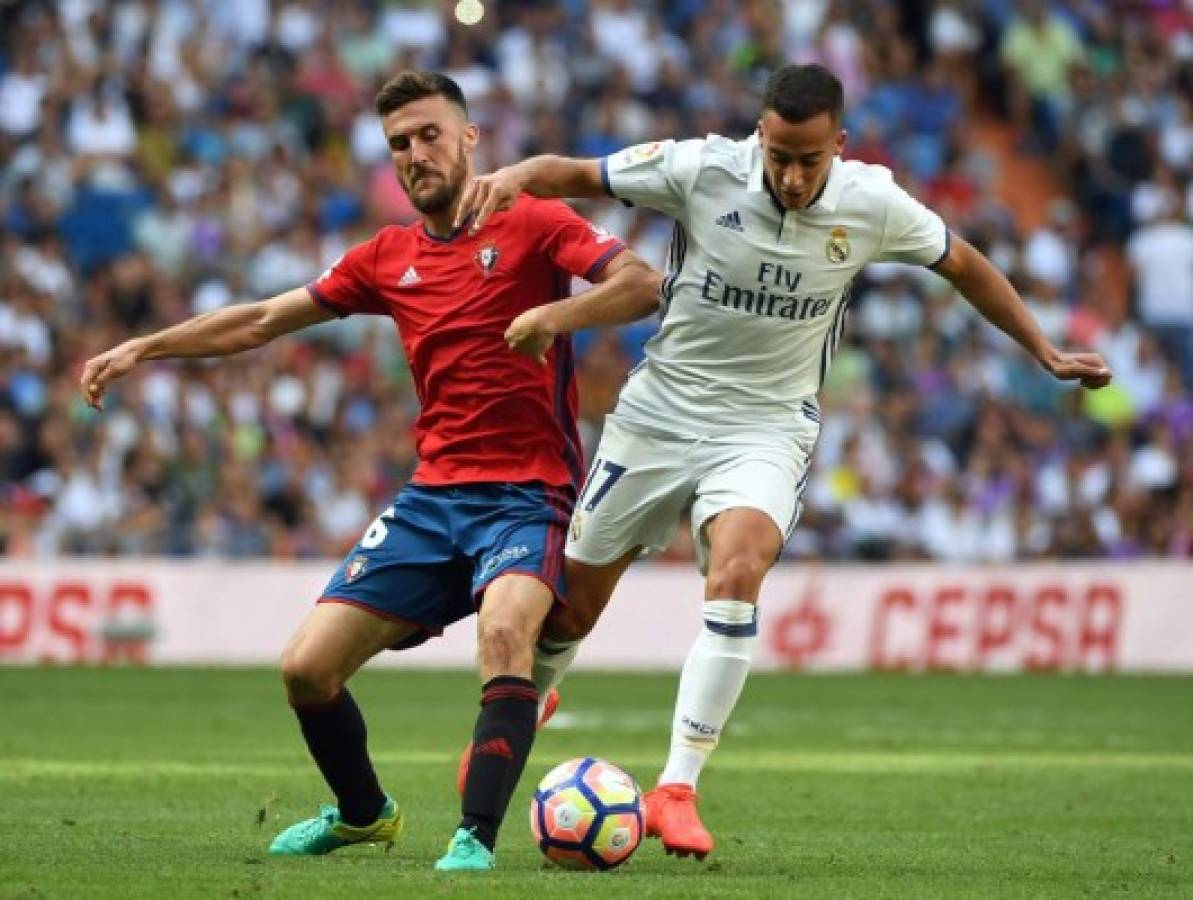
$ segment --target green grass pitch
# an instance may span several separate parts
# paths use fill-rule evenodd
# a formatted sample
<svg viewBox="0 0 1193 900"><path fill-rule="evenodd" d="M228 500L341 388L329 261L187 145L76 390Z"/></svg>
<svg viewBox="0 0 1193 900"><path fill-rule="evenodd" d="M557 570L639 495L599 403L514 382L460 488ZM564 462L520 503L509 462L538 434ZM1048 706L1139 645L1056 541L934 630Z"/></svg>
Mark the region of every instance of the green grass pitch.
<svg viewBox="0 0 1193 900"><path fill-rule="evenodd" d="M0 898L365 897L850 897L1193 897L1193 679L1124 677L754 676L703 782L703 814L719 845L705 864L665 857L658 842L647 841L625 867L608 874L570 873L548 867L530 840L526 809L533 785L553 764L576 755L600 755L626 767L644 785L652 785L664 756L675 676L578 674L567 681L558 725L541 734L505 825L495 873L447 877L430 870L456 823L455 762L476 710L477 682L469 673L366 672L354 683L383 783L408 811L407 835L390 851L360 846L320 859L270 858L264 852L272 835L328 798L284 702L277 672L262 670L154 670L0 669Z"/></svg>

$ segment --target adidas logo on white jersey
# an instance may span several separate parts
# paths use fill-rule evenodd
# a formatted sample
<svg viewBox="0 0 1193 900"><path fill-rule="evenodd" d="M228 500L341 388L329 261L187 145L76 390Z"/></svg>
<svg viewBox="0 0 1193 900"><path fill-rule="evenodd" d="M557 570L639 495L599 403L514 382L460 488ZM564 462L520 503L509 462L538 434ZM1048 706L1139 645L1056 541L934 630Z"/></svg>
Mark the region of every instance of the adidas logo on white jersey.
<svg viewBox="0 0 1193 900"><path fill-rule="evenodd" d="M406 287L416 285L421 282L421 278L413 266L411 264L408 268L397 284L401 287Z"/></svg>
<svg viewBox="0 0 1193 900"><path fill-rule="evenodd" d="M742 233L744 229L739 212L735 210L722 215L715 220L715 224Z"/></svg>

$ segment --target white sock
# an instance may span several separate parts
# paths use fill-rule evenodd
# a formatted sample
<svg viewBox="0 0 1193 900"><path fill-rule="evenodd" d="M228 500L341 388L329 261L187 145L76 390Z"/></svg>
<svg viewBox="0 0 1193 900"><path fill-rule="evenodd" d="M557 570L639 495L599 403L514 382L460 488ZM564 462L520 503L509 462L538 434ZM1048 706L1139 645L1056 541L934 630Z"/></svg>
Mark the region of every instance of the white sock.
<svg viewBox="0 0 1193 900"><path fill-rule="evenodd" d="M533 655L533 662L531 678L539 694L539 704L538 711L540 719L549 690L558 686L576 656L581 641L555 641L541 637L535 644Z"/></svg>
<svg viewBox="0 0 1193 900"><path fill-rule="evenodd" d="M674 716L670 753L658 783L682 783L695 787L701 770L718 743L721 732L740 695L749 671L753 649L757 639L757 611L754 604L730 599L705 601L703 608L704 624L688 655L681 674Z"/></svg>

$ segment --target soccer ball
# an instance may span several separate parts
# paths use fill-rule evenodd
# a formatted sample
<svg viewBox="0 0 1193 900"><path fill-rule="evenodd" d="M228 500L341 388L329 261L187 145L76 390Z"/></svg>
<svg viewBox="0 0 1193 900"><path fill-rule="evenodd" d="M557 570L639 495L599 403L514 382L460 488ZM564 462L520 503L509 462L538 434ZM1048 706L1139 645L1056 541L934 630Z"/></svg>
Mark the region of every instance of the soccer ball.
<svg viewBox="0 0 1193 900"><path fill-rule="evenodd" d="M616 766L591 756L567 761L555 767L540 782L531 802L530 821L532 832L539 847L548 858L564 868L605 870L613 868L628 859L640 843L643 831L643 807L641 793L633 778Z"/></svg>

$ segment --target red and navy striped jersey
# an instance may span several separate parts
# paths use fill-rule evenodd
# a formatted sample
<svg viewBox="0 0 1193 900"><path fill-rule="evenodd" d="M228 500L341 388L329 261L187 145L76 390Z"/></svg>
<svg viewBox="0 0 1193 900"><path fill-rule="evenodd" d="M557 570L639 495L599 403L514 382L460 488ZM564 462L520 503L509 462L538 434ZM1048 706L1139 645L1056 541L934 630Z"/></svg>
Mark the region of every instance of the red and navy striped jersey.
<svg viewBox="0 0 1193 900"><path fill-rule="evenodd" d="M508 349L503 336L510 322L523 311L568 296L572 275L592 279L625 245L560 202L523 196L506 212L494 214L476 235L464 228L443 239L429 234L421 223L406 227L389 226L351 250L307 287L314 300L339 316L360 313L390 316L397 325L422 408L415 425L420 461L412 480L423 485L486 482L540 482L577 491L584 473L576 424L577 398L570 336L560 336L548 351L546 366Z"/></svg>

